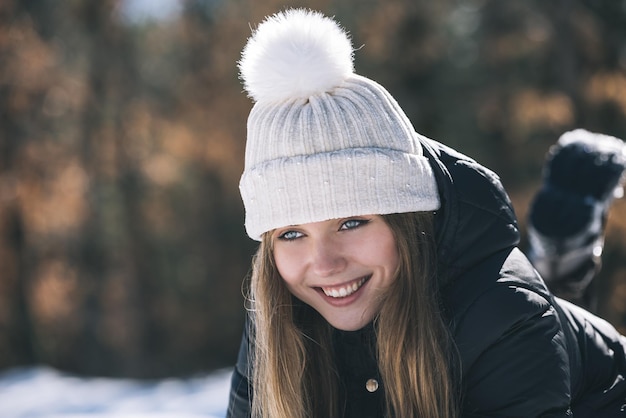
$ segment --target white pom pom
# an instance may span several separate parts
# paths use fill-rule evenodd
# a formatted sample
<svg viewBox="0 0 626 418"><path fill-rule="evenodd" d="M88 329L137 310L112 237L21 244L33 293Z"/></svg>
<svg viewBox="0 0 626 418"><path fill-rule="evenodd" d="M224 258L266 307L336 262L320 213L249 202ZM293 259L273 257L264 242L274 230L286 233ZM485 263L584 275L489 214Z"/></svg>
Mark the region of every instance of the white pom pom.
<svg viewBox="0 0 626 418"><path fill-rule="evenodd" d="M329 91L341 84L353 71L353 50L349 36L335 21L319 13L302 9L293 9L268 17L253 33L242 53L239 67L246 91L256 101L280 101L297 98L306 98L316 94Z"/></svg>

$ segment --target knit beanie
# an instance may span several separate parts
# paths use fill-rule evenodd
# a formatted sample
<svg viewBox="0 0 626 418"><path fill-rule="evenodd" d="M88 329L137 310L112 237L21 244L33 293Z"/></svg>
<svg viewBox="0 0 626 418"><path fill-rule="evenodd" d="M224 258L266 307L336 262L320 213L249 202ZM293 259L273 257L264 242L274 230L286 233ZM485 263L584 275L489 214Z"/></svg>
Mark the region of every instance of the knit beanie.
<svg viewBox="0 0 626 418"><path fill-rule="evenodd" d="M301 9L291 9L266 18L253 32L244 49L238 65L245 89L255 103L248 117L244 172L240 181L240 190L246 213L245 228L251 239L260 240L263 233L280 227L369 214L385 214L437 210L441 205L433 172L420 144L420 138L405 114L387 90L373 80L355 74L353 67L353 48L348 34L333 20L317 12Z"/></svg>

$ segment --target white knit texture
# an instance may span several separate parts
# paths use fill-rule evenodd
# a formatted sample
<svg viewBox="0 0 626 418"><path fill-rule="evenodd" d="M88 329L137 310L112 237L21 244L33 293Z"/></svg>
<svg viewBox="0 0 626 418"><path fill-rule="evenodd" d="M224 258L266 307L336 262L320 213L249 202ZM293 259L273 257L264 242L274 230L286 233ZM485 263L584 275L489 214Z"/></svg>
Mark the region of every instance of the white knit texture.
<svg viewBox="0 0 626 418"><path fill-rule="evenodd" d="M349 149L328 153L312 154L289 159L273 160L245 173L242 179L241 195L246 205L246 229L249 236L259 241L263 233L281 227L359 215L399 213L419 211L433 211L440 207L439 197L430 164L425 157L384 149Z"/></svg>
<svg viewBox="0 0 626 418"><path fill-rule="evenodd" d="M344 48L343 63L316 62L315 71L302 71L302 80L294 84L292 73L285 77L290 80L282 84L272 75L267 82L246 78L252 74L269 74L258 68L250 72L243 71L247 65L244 58L240 64L249 93L257 100L249 115L244 172L240 182L240 189L246 212L246 231L251 238L260 240L263 233L279 227L368 214L385 214L436 210L441 206L436 182L429 162L423 153L418 134L394 98L378 82L352 73L352 49L348 39L348 48ZM270 18L271 26L262 24L244 49L244 54L258 64L268 66L269 57L278 56L271 46L282 49L287 39L273 39L271 43L259 42L255 38L276 37L281 33L293 37L293 26L302 27L315 41L337 37L337 30L347 38L336 23L319 15L301 11ZM301 64L298 54L311 55L303 34L292 54L277 54ZM346 53L350 64L349 73L335 72L335 68L345 68ZM275 96L265 90L271 82L278 86ZM305 92L300 86L316 86ZM320 82L317 73L323 73L324 82ZM263 28L271 28L271 35L266 34ZM282 26L289 26L291 30L282 30Z"/></svg>

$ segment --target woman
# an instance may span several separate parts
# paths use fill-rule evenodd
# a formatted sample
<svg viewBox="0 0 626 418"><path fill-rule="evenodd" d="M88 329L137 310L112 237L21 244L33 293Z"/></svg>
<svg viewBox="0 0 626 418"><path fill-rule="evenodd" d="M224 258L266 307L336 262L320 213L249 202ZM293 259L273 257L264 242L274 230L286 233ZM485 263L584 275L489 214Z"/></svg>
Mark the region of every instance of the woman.
<svg viewBox="0 0 626 418"><path fill-rule="evenodd" d="M245 166L240 188L246 211L246 228L250 237L260 241L249 286L249 318L232 382L228 417L570 417L626 416L621 407L626 403L624 339L607 323L566 302L554 298L518 247L519 233L512 206L497 176L471 159L443 145L417 134L398 104L382 86L353 72L352 46L346 33L332 20L309 10L290 10L265 19L247 43L239 65L246 90L256 103L249 114Z"/></svg>

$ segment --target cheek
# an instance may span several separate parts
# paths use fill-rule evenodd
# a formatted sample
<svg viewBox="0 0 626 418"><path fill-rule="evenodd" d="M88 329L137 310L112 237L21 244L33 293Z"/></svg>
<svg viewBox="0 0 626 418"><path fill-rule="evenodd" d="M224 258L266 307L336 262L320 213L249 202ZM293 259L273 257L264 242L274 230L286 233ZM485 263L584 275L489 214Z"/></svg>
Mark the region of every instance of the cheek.
<svg viewBox="0 0 626 418"><path fill-rule="evenodd" d="M379 264L385 267L388 272L394 276L397 271L399 264L399 253L393 236L387 236L386 239L378 241L378 245L375 251L378 257Z"/></svg>
<svg viewBox="0 0 626 418"><path fill-rule="evenodd" d="M278 272L283 280L288 283L292 283L296 281L299 274L300 269L298 261L298 257L291 254L287 251L275 249L274 254L274 259Z"/></svg>
<svg viewBox="0 0 626 418"><path fill-rule="evenodd" d="M383 262L385 266L389 273L395 277L395 275L398 269L399 263L399 255L397 249L394 247L387 249L385 255L385 259Z"/></svg>

